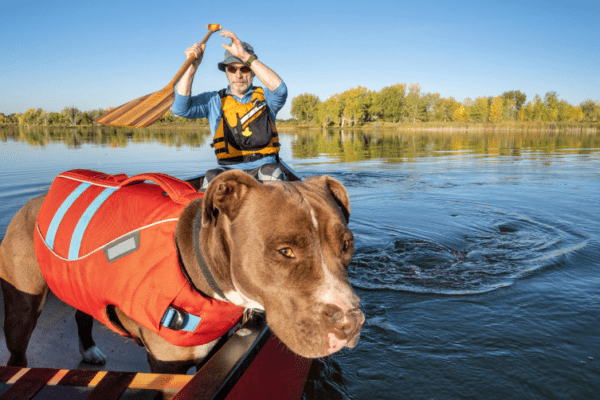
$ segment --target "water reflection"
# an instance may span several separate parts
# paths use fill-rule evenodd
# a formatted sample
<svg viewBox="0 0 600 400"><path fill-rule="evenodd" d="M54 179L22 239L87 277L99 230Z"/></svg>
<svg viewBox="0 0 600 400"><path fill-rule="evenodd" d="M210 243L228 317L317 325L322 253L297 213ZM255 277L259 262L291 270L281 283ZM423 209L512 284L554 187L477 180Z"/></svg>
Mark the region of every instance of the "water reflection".
<svg viewBox="0 0 600 400"><path fill-rule="evenodd" d="M523 150L556 153L589 154L600 147L600 131L597 127L585 129L559 129L547 131L425 131L417 131L411 132L381 129L374 131L332 129L303 131L299 130L291 131L293 138L291 145L294 158L303 159L326 157L339 162L355 162L373 159L385 160L393 163L421 157L442 157L454 153L482 154L488 156L521 156ZM53 142L61 142L74 149L85 143L114 147L126 147L130 141L139 142L156 142L169 146L179 147L183 146L200 147L210 139L210 131L206 128L163 128L139 129L108 127L89 127L67 128L3 126L0 130L0 137L3 141L14 140L28 143L33 146L43 146ZM282 129L284 136L290 130Z"/></svg>
<svg viewBox="0 0 600 400"><path fill-rule="evenodd" d="M296 135L296 140L292 143L294 156L299 159L326 156L332 158L339 162L354 162L372 159L383 159L393 162L427 156L439 157L453 153L468 152L472 154L481 154L489 156L520 156L523 149L551 153L558 151L585 154L589 154L592 150L600 147L600 133L597 129L592 133L579 131L535 132L440 132L422 131L410 132L384 131L372 132L340 130L324 130L320 132L309 132Z"/></svg>
<svg viewBox="0 0 600 400"><path fill-rule="evenodd" d="M1 141L14 140L27 143L33 146L45 146L52 142L65 144L68 148L78 148L83 144L92 144L113 147L127 147L130 141L137 142L155 142L172 147L201 147L210 135L210 130L201 128L183 128L179 129L167 128L141 129L110 127L87 127L67 128L45 127L2 126L0 130L0 137Z"/></svg>

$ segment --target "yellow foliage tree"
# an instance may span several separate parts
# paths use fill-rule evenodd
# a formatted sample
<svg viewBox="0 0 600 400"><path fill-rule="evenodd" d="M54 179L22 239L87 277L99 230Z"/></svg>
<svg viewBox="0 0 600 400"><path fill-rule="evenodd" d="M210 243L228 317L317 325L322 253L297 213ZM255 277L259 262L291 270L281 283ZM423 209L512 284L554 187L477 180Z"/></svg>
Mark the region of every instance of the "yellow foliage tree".
<svg viewBox="0 0 600 400"><path fill-rule="evenodd" d="M500 122L502 117L503 111L503 101L501 96L496 96L493 100L491 105L490 108L490 122Z"/></svg>
<svg viewBox="0 0 600 400"><path fill-rule="evenodd" d="M485 122L488 120L489 110L488 101L486 97L477 97L476 99L470 108L470 120L478 122Z"/></svg>
<svg viewBox="0 0 600 400"><path fill-rule="evenodd" d="M466 119L466 110L464 105L460 105L460 107L455 110L454 113L454 120L457 121L465 121Z"/></svg>
<svg viewBox="0 0 600 400"><path fill-rule="evenodd" d="M318 104L317 112L319 120L323 126L327 126L331 123L338 125L341 119L342 105L339 99L339 95L336 94L325 101Z"/></svg>
<svg viewBox="0 0 600 400"><path fill-rule="evenodd" d="M570 109L570 116L571 120L576 121L581 121L585 118L585 114L580 106L575 106Z"/></svg>
<svg viewBox="0 0 600 400"><path fill-rule="evenodd" d="M526 119L526 112L525 112L526 107L524 106L520 108L517 114L517 121L525 121Z"/></svg>

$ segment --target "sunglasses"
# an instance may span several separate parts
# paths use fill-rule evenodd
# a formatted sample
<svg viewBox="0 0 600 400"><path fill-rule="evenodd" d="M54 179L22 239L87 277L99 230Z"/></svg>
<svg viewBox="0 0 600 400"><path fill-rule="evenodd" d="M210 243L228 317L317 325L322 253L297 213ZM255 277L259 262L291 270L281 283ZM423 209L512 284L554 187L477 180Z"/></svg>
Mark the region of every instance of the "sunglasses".
<svg viewBox="0 0 600 400"><path fill-rule="evenodd" d="M238 67L232 66L227 66L226 69L228 73L235 74L239 69L242 73L246 74L250 72L251 72L251 68L247 66Z"/></svg>

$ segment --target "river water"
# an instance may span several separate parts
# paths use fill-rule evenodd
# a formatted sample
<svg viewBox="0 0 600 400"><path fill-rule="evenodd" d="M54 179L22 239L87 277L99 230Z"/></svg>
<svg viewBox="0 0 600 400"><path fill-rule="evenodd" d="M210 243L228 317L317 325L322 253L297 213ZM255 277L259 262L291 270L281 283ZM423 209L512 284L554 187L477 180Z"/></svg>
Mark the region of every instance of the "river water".
<svg viewBox="0 0 600 400"><path fill-rule="evenodd" d="M350 269L351 282L362 299L367 319L357 348L314 362L303 398L310 399L571 399L600 398L600 135L596 129L585 131L470 132L326 131L285 131L281 134L282 156L302 177L327 174L343 182L349 192L352 210L349 224L356 237L356 250ZM0 133L0 239L13 215L29 199L46 191L55 174L71 168L87 168L109 173L163 172L185 179L202 173L215 165L207 131L114 130L93 131L14 129Z"/></svg>

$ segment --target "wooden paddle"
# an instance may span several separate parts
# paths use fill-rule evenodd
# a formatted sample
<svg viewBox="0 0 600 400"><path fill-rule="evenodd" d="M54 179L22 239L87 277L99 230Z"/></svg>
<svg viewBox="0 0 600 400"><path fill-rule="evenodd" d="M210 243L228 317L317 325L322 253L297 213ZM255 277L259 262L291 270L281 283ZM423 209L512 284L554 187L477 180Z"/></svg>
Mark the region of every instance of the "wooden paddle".
<svg viewBox="0 0 600 400"><path fill-rule="evenodd" d="M151 94L138 98L109 111L96 119L95 122L104 125L141 128L149 126L167 112L173 103L175 94L175 86L179 81L190 65L195 61L196 57L192 54L167 86L161 90ZM212 33L221 30L221 25L217 24L210 24L206 26L209 31L201 41L200 45L206 43Z"/></svg>

